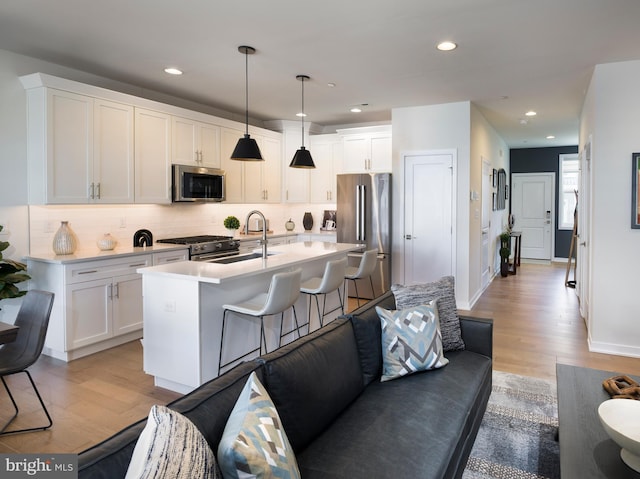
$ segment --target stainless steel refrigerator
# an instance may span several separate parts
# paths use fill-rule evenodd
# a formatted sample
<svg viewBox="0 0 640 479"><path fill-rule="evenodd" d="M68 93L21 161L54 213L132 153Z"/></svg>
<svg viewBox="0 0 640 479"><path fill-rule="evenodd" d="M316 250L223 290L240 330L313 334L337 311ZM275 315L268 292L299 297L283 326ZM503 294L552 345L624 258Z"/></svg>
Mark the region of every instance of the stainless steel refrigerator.
<svg viewBox="0 0 640 479"><path fill-rule="evenodd" d="M371 299L382 294L390 288L391 271L391 173L364 173L362 174L345 174L337 175L337 201L336 220L337 238L338 242L353 243L361 243L365 245L363 251L374 248L378 249L378 266L372 277L373 281L374 292L371 291L370 283L367 279L358 281L358 292L361 298ZM349 266L358 266L362 255L358 253L351 253L349 257ZM350 288L354 284L349 280Z"/></svg>

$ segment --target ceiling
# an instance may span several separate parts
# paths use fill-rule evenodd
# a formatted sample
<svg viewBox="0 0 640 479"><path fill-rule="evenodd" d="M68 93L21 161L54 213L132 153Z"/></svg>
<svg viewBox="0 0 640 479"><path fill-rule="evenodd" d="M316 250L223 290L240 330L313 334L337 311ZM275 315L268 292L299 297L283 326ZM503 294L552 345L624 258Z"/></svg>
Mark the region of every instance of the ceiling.
<svg viewBox="0 0 640 479"><path fill-rule="evenodd" d="M583 100L595 64L640 59L640 0L325 0L311 3L303 0L255 0L233 1L193 0L174 1L166 0L5 0L0 3L0 48L197 102L236 114L245 114L245 57L238 52L238 45L253 45L257 53L249 57L249 109L252 120L296 120L301 107L301 85L295 75L306 74L312 79L304 83L306 120L325 127L358 123L390 122L392 108L472 100L511 148L571 145L578 143L578 120ZM442 40L455 41L460 47L446 54L434 48ZM184 70L181 76L169 76L162 71L169 65ZM362 114L350 113L350 106L365 104ZM538 113L530 119L524 115L530 109Z"/></svg>

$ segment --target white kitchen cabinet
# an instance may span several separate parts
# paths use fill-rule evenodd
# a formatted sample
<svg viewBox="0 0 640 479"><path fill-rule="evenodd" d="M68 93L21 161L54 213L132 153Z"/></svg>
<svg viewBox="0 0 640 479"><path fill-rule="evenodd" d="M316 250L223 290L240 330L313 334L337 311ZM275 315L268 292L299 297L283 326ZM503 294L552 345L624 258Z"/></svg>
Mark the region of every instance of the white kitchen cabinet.
<svg viewBox="0 0 640 479"><path fill-rule="evenodd" d="M225 201L231 203L243 203L243 162L229 159L231 156L239 139L243 137L244 133L243 131L227 128L222 128L220 133L221 141L221 146L220 151L222 168L225 172Z"/></svg>
<svg viewBox="0 0 640 479"><path fill-rule="evenodd" d="M152 264L152 254L141 254L131 256L117 257L101 260L92 260L69 263L61 263L29 260L29 270L32 277L32 287L53 292L55 297L44 350L45 354L67 361L79 358L142 337L142 278L135 270Z"/></svg>
<svg viewBox="0 0 640 479"><path fill-rule="evenodd" d="M28 106L28 146L29 202L36 204L133 203L133 107L121 103L104 100L52 88L36 87L27 90Z"/></svg>
<svg viewBox="0 0 640 479"><path fill-rule="evenodd" d="M100 203L134 203L134 108L129 105L98 99L94 99L93 173L89 190L89 197L91 202Z"/></svg>
<svg viewBox="0 0 640 479"><path fill-rule="evenodd" d="M343 137L343 157L342 168L344 173L383 172L391 172L392 168L392 154L391 131L389 127L368 127L364 128L359 128L339 130L339 134Z"/></svg>
<svg viewBox="0 0 640 479"><path fill-rule="evenodd" d="M245 203L280 203L281 197L281 165L282 161L281 142L280 140L264 136L256 135L254 135L259 147L264 161L252 162L244 162L243 177L244 175L244 194L243 198Z"/></svg>
<svg viewBox="0 0 640 479"><path fill-rule="evenodd" d="M170 174L171 140L171 116L166 113L139 108L135 108L135 203L171 203L171 178Z"/></svg>
<svg viewBox="0 0 640 479"><path fill-rule="evenodd" d="M220 168L220 128L215 125L199 121L174 116L172 119L172 163L215 168Z"/></svg>
<svg viewBox="0 0 640 479"><path fill-rule="evenodd" d="M279 139L261 135L251 134L258 144L264 161L238 161L230 159L238 140L244 136L244 132L234 129L222 128L221 133L221 167L225 171L226 201L232 203L279 203L281 199L281 143Z"/></svg>
<svg viewBox="0 0 640 479"><path fill-rule="evenodd" d="M310 147L316 168L310 172L309 187L310 202L315 203L336 203L336 175L341 173L343 148L342 138L335 134L330 135L321 135L311 136L310 143Z"/></svg>
<svg viewBox="0 0 640 479"><path fill-rule="evenodd" d="M153 265L167 264L180 261L184 261L189 259L189 254L188 249L182 249L178 250L174 250L161 252L153 252Z"/></svg>

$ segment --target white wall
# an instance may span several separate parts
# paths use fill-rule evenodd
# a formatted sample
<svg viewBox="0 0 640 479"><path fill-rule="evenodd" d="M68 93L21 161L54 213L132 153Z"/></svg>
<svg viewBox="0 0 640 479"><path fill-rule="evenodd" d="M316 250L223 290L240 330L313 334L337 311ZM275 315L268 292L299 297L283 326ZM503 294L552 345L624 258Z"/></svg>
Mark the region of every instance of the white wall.
<svg viewBox="0 0 640 479"><path fill-rule="evenodd" d="M640 151L640 93L637 80L640 76L640 61L599 65L595 68L581 120L580 143L582 149L589 135L592 135L592 164L593 192L591 218L592 223L591 246L591 292L589 313L590 323L590 350L636 356L640 356L640 304L638 300L638 273L640 269L640 230L630 229L631 207L631 154Z"/></svg>
<svg viewBox="0 0 640 479"><path fill-rule="evenodd" d="M457 154L456 215L456 244L455 248L456 260L456 295L459 306L464 308L469 299L469 225L470 129L470 101L446 104L393 109L392 117L393 174L392 178L393 200L392 208L393 228L393 262L392 281L403 284L404 276L403 258L404 254L404 199L403 195L404 173L403 156L411 152L423 152L431 150L455 150Z"/></svg>
<svg viewBox="0 0 640 479"><path fill-rule="evenodd" d="M471 113L471 144L470 167L470 189L482 193L482 158L490 162L492 168L496 170L504 168L509 178L510 165L509 160L509 148L505 142L488 122L476 106L472 104ZM474 304L483 292L482 281L482 203L478 201L471 201L469 221L469 256L470 260L469 271L469 278L470 304ZM507 207L503 210L492 211L489 237L491 254L489 260L492 276L496 274L496 267L499 267L498 236L506 229L509 209L507 200Z"/></svg>

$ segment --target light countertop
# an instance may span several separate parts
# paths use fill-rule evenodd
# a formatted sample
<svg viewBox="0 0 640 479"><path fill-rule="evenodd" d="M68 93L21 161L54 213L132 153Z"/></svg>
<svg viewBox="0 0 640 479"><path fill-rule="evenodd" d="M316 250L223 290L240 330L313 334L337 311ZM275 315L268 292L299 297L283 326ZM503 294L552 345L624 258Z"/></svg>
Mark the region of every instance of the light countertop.
<svg viewBox="0 0 640 479"><path fill-rule="evenodd" d="M134 247L131 245L123 245L119 244L112 250L106 251L102 251L95 247L91 249L81 249L72 254L66 255L57 255L53 252L34 253L27 256L23 259L28 260L60 264L74 263L95 260L111 259L117 257L122 257L162 252L174 250L183 250L189 247L185 245L180 245L157 243L148 247Z"/></svg>
<svg viewBox="0 0 640 479"><path fill-rule="evenodd" d="M324 257L339 256L346 253L362 249L364 245L347 243L334 243L315 241L305 241L268 248L268 259L258 258L226 264L186 261L142 268L138 269L137 272L146 275L159 275L171 279L189 280L210 283L220 283L252 276L259 273L291 267L300 266L306 263Z"/></svg>

